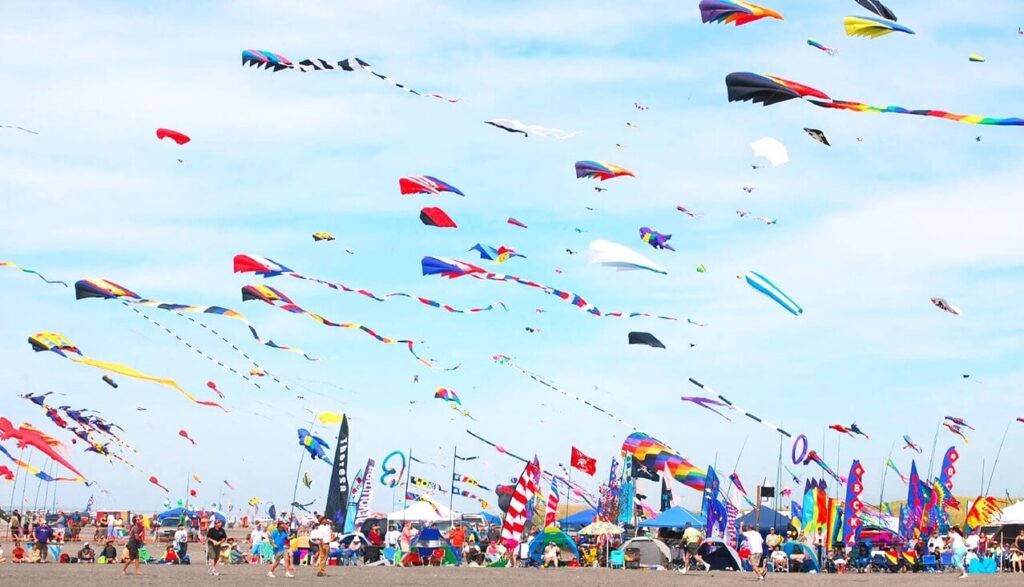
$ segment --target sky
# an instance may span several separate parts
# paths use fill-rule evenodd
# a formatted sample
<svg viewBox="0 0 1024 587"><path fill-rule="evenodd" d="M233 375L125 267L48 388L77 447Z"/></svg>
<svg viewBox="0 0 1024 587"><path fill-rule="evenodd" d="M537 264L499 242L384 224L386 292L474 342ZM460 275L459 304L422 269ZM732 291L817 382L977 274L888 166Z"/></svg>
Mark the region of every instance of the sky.
<svg viewBox="0 0 1024 587"><path fill-rule="evenodd" d="M730 422L678 399L701 393L687 378L698 379L753 413L806 437L835 470L861 459L869 502L882 496L882 467L889 454L906 475L914 457L924 473L937 431L936 461L951 444L960 450L955 493L977 495L1008 429L990 493L1024 492L1024 439L1022 381L1024 258L1021 129L960 124L932 118L832 111L793 101L769 107L726 101L724 77L732 71L755 71L805 83L839 99L994 116L1022 116L1024 6L1009 0L941 7L891 0L890 7L916 34L867 39L844 36L842 17L866 13L852 1L767 3L786 17L737 27L701 23L696 2L425 2L283 2L268 1L188 4L105 2L8 3L0 49L15 57L0 72L5 92L0 122L39 132L0 129L0 186L5 202L0 258L63 280L107 278L151 299L239 309L266 338L307 350L318 362L258 345L240 322L210 316L202 320L288 386L262 378L257 387L206 359L119 303L97 299L75 301L73 291L9 269L0 273L0 351L5 358L0 415L71 441L19 394L54 391L57 403L92 409L124 427L135 470L69 445L69 460L100 486L60 483L57 504L154 510L183 497L191 474L203 479L192 502L242 505L254 496L286 508L302 471L315 481L296 498L322 510L331 467L304 459L295 434L317 410L345 412L351 419L350 470L399 449L426 462L411 472L447 486L453 453L481 457L457 469L492 487L518 475L522 465L465 434L468 429L552 469L567 463L572 445L599 460L597 477L572 476L594 492L631 429L490 359L499 353L671 445L700 467L738 472L747 487L775 480L779 458L803 478L819 472L790 462L791 441L735 413ZM599 308L678 316L681 321L595 318L535 289L505 283L420 276L422 256L445 256L489 266L465 251L476 243L510 246L524 255L494 269L580 294ZM194 405L167 387L117 376L117 390L101 382L103 372L28 348L29 334L60 331L87 355L172 379L203 399L215 399L205 382L215 381L230 412ZM237 253L267 256L301 273L380 293L404 291L467 308L503 301L509 310L455 315L401 298L382 303L300 280L231 274ZM363 72L268 72L241 67L240 52L248 48L272 51L292 59L357 57L409 87L464 99L456 104L408 94ZM273 285L312 312L416 341L418 351L455 371L427 370L398 345L383 345L357 331L334 328L239 297L246 284ZM251 366L217 336L176 314L139 308L201 351L245 374ZM587 244L597 238L622 243L664 266L669 274L616 271L587 263ZM405 175L434 175L460 188L467 196L400 196L396 180ZM751 269L769 277L806 310L796 318L735 277ZM495 117L583 132L567 141L514 135L482 123ZM575 160L610 160L637 173L600 184L574 176ZM791 161L776 168L754 157L749 144L766 135L786 143ZM0 486L0 507L33 505L38 483ZM417 218L422 206L442 206L459 225L455 231L426 227ZM641 225L672 235L676 253L651 249L638 238ZM948 414L973 424L967 445L937 424ZM439 385L456 390L472 421L432 397ZM629 331L651 331L667 349L626 345ZM183 147L155 139L159 126L180 130L194 139ZM871 439L841 437L826 426L856 421ZM376 483L374 510L390 511L398 495ZM928 303L936 295L964 308L959 318ZM905 497L905 487L889 474L885 499ZM699 507L699 493L676 484L686 506ZM772 226L735 215L737 209L778 219ZM920 457L900 447L906 433L925 449ZM804 127L824 130L831 148L809 139ZM839 50L833 57L806 45L808 37ZM478 511L476 502L459 497L455 510ZM332 232L335 242L313 243L316 231ZM695 220L674 210L679 203L701 214ZM333 446L336 429L314 428ZM154 474L171 493L147 483Z"/></svg>

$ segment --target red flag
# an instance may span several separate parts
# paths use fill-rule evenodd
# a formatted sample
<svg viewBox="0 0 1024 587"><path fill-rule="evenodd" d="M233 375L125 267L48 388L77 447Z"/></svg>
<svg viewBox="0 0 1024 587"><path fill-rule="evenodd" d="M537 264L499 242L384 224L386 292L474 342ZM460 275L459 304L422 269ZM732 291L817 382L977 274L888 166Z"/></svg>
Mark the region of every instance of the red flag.
<svg viewBox="0 0 1024 587"><path fill-rule="evenodd" d="M572 447L571 458L571 466L591 476L595 475L596 469L596 459L590 457L585 454L574 447Z"/></svg>

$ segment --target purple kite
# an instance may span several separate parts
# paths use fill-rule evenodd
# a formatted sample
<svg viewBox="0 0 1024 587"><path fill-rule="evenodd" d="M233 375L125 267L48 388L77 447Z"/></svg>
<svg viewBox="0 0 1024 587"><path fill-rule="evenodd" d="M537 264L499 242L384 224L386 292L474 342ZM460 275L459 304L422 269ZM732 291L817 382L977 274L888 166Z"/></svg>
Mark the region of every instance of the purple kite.
<svg viewBox="0 0 1024 587"><path fill-rule="evenodd" d="M731 422L732 420L722 413L715 409L715 407L728 407L728 405L723 402L710 398L698 396L681 396L680 400L690 402L698 406L713 412Z"/></svg>

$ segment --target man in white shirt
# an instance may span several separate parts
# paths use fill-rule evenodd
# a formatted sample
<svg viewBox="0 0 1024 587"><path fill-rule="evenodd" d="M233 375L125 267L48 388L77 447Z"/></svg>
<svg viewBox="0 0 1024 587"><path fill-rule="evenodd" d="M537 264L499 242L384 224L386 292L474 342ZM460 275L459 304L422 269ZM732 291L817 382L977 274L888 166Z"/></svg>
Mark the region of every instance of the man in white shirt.
<svg viewBox="0 0 1024 587"><path fill-rule="evenodd" d="M249 537L249 541L251 545L251 549L250 553L255 563L260 555L261 544L265 539L261 524L257 522Z"/></svg>
<svg viewBox="0 0 1024 587"><path fill-rule="evenodd" d="M764 549L764 542L760 533L756 529L744 527L742 534L746 541L750 552L750 561L753 571L760 581L764 581L765 575L767 571L763 555Z"/></svg>
<svg viewBox="0 0 1024 587"><path fill-rule="evenodd" d="M319 548L316 561L317 571L317 576L322 577L326 575L326 568L330 554L330 544L333 536L333 530L331 524L325 516L322 516L317 527L311 532L310 539L316 538L319 543Z"/></svg>
<svg viewBox="0 0 1024 587"><path fill-rule="evenodd" d="M401 533L396 525L391 525L385 535L384 539L386 547L397 549L399 545L399 542L401 537Z"/></svg>
<svg viewBox="0 0 1024 587"><path fill-rule="evenodd" d="M183 560L187 553L187 548L189 536L187 531L184 525L179 525L173 537L176 552L178 556L179 560Z"/></svg>

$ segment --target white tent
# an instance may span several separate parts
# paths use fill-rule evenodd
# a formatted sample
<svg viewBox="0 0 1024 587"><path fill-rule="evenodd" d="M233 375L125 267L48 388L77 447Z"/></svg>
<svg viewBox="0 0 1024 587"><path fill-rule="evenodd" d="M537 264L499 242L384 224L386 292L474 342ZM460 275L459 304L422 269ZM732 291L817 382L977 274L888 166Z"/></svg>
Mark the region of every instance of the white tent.
<svg viewBox="0 0 1024 587"><path fill-rule="evenodd" d="M1019 525L1024 524L1024 501L1020 501L1003 509L1000 517L997 524L1003 526L1008 525Z"/></svg>
<svg viewBox="0 0 1024 587"><path fill-rule="evenodd" d="M437 522L451 520L449 519L460 520L461 514L453 512L446 507L440 504L436 504L432 505L421 501L417 501L404 510L389 513L387 516L388 521L401 521L405 520L412 521Z"/></svg>

